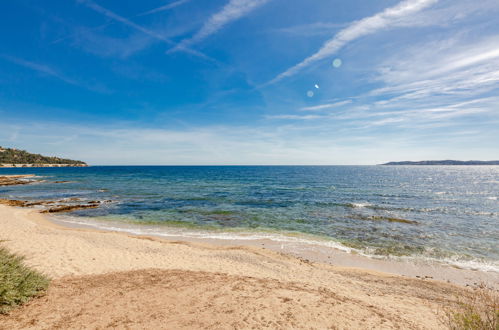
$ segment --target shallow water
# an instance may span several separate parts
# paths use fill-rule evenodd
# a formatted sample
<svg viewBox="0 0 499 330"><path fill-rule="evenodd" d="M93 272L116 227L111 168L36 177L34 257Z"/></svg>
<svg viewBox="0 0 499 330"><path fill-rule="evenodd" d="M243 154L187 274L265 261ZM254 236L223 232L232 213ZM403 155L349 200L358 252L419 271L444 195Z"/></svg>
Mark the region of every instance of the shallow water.
<svg viewBox="0 0 499 330"><path fill-rule="evenodd" d="M304 233L328 240L367 255L423 258L488 270L499 271L499 166L245 166L97 167L85 168L0 169L0 174L31 173L42 176L45 182L31 185L0 187L0 197L16 199L56 199L79 197L88 200L113 200L100 208L71 212L74 217L93 217L98 221L111 220L115 222L162 225L205 230L207 235L224 233L251 232L270 235ZM67 183L52 183L60 180L71 181Z"/></svg>

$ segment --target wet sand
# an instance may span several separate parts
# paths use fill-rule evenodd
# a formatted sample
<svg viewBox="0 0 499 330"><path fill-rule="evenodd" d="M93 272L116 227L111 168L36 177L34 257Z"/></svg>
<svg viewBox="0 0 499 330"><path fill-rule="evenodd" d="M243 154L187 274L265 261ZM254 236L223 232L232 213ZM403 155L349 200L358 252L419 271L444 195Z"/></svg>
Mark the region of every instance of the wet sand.
<svg viewBox="0 0 499 330"><path fill-rule="evenodd" d="M62 227L49 221L37 211L0 205L0 243L13 251L26 256L28 264L54 278L46 295L31 302L6 316L0 316L0 328L101 328L105 327L136 328L334 328L342 329L370 328L443 329L442 310L464 289L454 285L438 281L416 279L358 268L342 267L313 262L282 253L254 246L226 246L204 243L166 240L155 237L139 237L121 233Z"/></svg>

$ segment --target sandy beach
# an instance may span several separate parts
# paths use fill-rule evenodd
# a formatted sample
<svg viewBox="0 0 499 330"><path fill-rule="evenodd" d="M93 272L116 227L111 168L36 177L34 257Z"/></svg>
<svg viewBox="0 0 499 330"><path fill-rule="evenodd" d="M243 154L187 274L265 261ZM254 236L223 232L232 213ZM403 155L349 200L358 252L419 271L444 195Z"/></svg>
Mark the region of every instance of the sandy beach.
<svg viewBox="0 0 499 330"><path fill-rule="evenodd" d="M328 328L336 329L373 328L435 329L443 327L442 310L463 288L443 282L415 279L384 273L312 262L263 248L220 246L190 242L169 241L152 237L136 237L121 233L61 227L51 222L35 210L0 205L1 243L12 251L26 256L28 264L50 276L53 280L47 294L0 318L0 328L101 328L105 327L132 328Z"/></svg>

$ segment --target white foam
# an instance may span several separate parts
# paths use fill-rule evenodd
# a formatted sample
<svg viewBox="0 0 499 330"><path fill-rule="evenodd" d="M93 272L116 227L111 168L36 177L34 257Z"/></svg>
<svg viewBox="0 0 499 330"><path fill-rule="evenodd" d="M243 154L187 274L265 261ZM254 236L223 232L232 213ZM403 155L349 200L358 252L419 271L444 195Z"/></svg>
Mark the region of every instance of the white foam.
<svg viewBox="0 0 499 330"><path fill-rule="evenodd" d="M485 272L495 272L499 273L499 262L487 261L475 259L467 260L460 259L458 256L454 257L444 258L440 259L432 257L418 256L403 256L399 257L390 257L390 258L403 260L410 261L423 261L428 263L432 263L445 264L457 267L463 269L473 270Z"/></svg>
<svg viewBox="0 0 499 330"><path fill-rule="evenodd" d="M351 205L355 208L363 208L367 207L372 206L372 204L365 202L367 203L351 203Z"/></svg>
<svg viewBox="0 0 499 330"><path fill-rule="evenodd" d="M153 226L148 227L128 226L125 224L116 226L110 223L90 221L86 218L83 222L74 217L64 216L66 217L57 217L58 220L64 222L76 225L87 226L93 227L98 229L130 233L136 235L151 235L165 237L177 237L203 239L232 240L270 240L283 243L295 243L310 244L333 248L350 253L354 251L361 251L347 247L338 242L327 240L313 239L309 239L302 237L285 235L276 233L254 232L237 232L199 231L181 228L163 226L160 228Z"/></svg>

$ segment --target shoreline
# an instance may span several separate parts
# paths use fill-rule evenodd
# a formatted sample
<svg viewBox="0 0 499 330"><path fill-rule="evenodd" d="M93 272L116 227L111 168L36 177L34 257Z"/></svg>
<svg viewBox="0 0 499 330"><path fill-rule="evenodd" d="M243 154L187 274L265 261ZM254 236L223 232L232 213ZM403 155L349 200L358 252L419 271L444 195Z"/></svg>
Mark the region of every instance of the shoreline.
<svg viewBox="0 0 499 330"><path fill-rule="evenodd" d="M499 273L494 271L488 271L476 269L470 269L440 262L436 260L427 260L410 257L382 257L376 258L356 253L354 249L349 248L331 240L321 240L317 237L300 233L291 236L284 233L248 232L238 231L236 232L201 230L171 227L163 225L136 224L97 220L91 218L62 215L49 215L45 218L53 224L72 229L87 229L105 232L114 232L143 237L153 237L170 241L207 244L223 247L250 247L261 248L299 258L308 261L328 264L333 266L357 268L361 270L373 271L419 279L429 279L471 287L484 282L490 287L499 289Z"/></svg>
<svg viewBox="0 0 499 330"><path fill-rule="evenodd" d="M268 229L260 231L245 228L209 229L198 228L194 225L180 226L157 223L136 223L96 217L81 217L68 215L66 219L58 217L65 212L90 208L98 208L114 201L110 199L116 196L93 197L89 198L72 196L63 198L51 198L47 200L34 200L27 197L19 200L0 199L0 204L27 207L33 207L42 213L55 214L50 219L59 225L129 233L139 235L150 235L162 238L192 242L206 242L220 246L235 245L247 245L267 248L278 252L282 252L309 260L343 266L364 268L417 278L432 278L464 285L472 285L477 282L494 282L494 286L499 287L499 261L480 257L477 253L474 258L463 250L459 254L437 249L433 253L431 243L428 248L408 250L400 253L396 250L390 251L388 246L387 251L378 252L376 247L365 246L354 241L342 240L338 241L328 237L323 237L305 233L293 227L294 231L288 232ZM6 185L25 184L45 181L32 174L23 175L8 175L0 176L0 185L2 185L2 179L7 180ZM341 205L357 209L368 208L374 204L352 202ZM384 220L408 223L410 220L378 216ZM54 181L49 183L70 183L66 177L61 181ZM177 228L187 228L181 232ZM415 220L409 223L418 224Z"/></svg>
<svg viewBox="0 0 499 330"><path fill-rule="evenodd" d="M50 168L71 167L89 167L89 165L85 164L43 164L45 163L37 164L18 164L0 163L0 168Z"/></svg>
<svg viewBox="0 0 499 330"><path fill-rule="evenodd" d="M209 242L189 242L91 229L61 227L36 210L0 205L0 244L15 253L25 256L28 265L50 276L53 280L45 297L35 299L6 316L0 316L0 323L9 328L49 328L62 324L66 327L107 327L111 324L123 327L135 326L157 328L169 323L186 328L219 328L223 325L239 328L335 328L432 329L445 327L440 311L452 304L456 297L466 291L463 287L435 280L410 278L362 268L336 266L308 260L259 246L214 245Z"/></svg>
<svg viewBox="0 0 499 330"><path fill-rule="evenodd" d="M304 234L290 235L283 233L248 232L236 232L200 230L171 227L163 225L142 225L112 221L104 221L91 218L62 215L42 214L39 209L0 205L2 207L26 212L25 216L39 225L61 230L72 230L93 233L108 234L112 233L136 239L157 240L167 243L199 245L203 247L222 248L261 249L301 260L307 262L319 263L336 267L344 267L369 272L378 272L386 274L419 280L431 280L449 283L460 286L472 287L483 284L495 289L499 289L499 272L464 268L431 260L425 260L413 258L396 258L384 257L376 258L356 253L354 249L347 248L332 240L320 240L316 237Z"/></svg>

